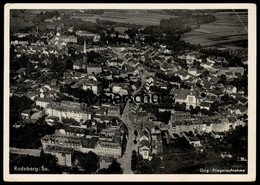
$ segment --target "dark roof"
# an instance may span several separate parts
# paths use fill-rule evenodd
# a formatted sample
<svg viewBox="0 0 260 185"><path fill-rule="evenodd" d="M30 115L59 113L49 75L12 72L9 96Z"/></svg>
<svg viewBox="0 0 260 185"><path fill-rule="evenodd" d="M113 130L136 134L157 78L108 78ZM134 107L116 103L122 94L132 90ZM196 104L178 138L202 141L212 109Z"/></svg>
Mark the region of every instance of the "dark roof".
<svg viewBox="0 0 260 185"><path fill-rule="evenodd" d="M226 119L228 119L230 123L235 123L236 122L236 118L234 117L229 117Z"/></svg>
<svg viewBox="0 0 260 185"><path fill-rule="evenodd" d="M48 145L47 145L45 150L47 151L45 152L53 152L57 153L55 152L60 153L72 153L74 150L71 148L66 148L58 146Z"/></svg>
<svg viewBox="0 0 260 185"><path fill-rule="evenodd" d="M239 109L242 113L248 110L248 108L244 106L240 106Z"/></svg>
<svg viewBox="0 0 260 185"><path fill-rule="evenodd" d="M96 139L91 139L83 138L81 139L82 145L82 147L87 148L95 148L97 141Z"/></svg>
<svg viewBox="0 0 260 185"><path fill-rule="evenodd" d="M197 98L199 98L200 94L201 93L197 90L182 89L177 89L175 90L176 96L176 98L181 99L186 99L187 95L191 94L192 95L193 95Z"/></svg>
<svg viewBox="0 0 260 185"><path fill-rule="evenodd" d="M150 143L146 140L142 140L140 143L140 147L145 146L149 147L150 145Z"/></svg>
<svg viewBox="0 0 260 185"><path fill-rule="evenodd" d="M201 102L200 106L206 107L210 107L211 103L205 102Z"/></svg>

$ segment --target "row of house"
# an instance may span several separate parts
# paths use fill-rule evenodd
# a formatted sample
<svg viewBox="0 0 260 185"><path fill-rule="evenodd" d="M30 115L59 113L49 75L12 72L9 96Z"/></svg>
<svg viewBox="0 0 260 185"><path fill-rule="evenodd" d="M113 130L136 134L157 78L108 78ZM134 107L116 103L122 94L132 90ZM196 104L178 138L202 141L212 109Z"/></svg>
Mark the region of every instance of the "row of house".
<svg viewBox="0 0 260 185"><path fill-rule="evenodd" d="M191 132L189 131L196 132L204 132L208 133L213 132L226 132L230 130L235 128L235 127L240 125L245 126L244 122L234 117L223 118L219 117L211 117L206 119L201 117L191 118L191 117L190 113L186 112L179 112L179 111L172 114L168 124L169 124L169 132L172 134L176 134L180 135L183 132Z"/></svg>

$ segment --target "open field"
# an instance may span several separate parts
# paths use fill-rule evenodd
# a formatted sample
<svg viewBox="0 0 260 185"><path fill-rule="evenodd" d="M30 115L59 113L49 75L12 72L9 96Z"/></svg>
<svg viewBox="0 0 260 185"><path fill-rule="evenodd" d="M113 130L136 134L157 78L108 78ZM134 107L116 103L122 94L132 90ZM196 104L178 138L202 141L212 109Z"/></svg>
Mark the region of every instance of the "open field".
<svg viewBox="0 0 260 185"><path fill-rule="evenodd" d="M159 25L161 19L172 18L177 17L172 15L167 15L166 13L162 13L160 10L156 11L140 10L142 11L136 10L104 10L104 13L101 15L93 15L95 16L83 15L85 14L70 16L73 18L80 18L85 21L89 21L96 22L96 19L111 21L117 22L121 22L146 26L151 25Z"/></svg>
<svg viewBox="0 0 260 185"><path fill-rule="evenodd" d="M187 33L186 33L182 36L183 40L184 40L193 44L199 44L202 46L209 46L220 45L220 44L224 47L228 46L227 45L231 46L237 43L238 41L247 42L248 36L247 30L246 32L248 22L248 18L247 13L243 12L238 12L239 15L241 20L246 28L246 29L245 29L239 21L238 17L231 11L229 12L220 12L214 13L214 17L215 16L217 20L211 23L203 24L201 25L199 29L196 29L191 32ZM247 47L246 44L243 44L239 47L243 46Z"/></svg>

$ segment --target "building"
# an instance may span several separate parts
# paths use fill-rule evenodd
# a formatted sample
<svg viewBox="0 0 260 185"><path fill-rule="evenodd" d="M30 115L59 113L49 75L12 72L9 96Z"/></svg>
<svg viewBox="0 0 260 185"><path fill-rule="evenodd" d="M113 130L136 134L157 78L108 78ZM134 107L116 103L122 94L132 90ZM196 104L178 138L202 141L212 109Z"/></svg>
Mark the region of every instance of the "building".
<svg viewBox="0 0 260 185"><path fill-rule="evenodd" d="M98 74L102 72L102 66L101 65L91 64L87 66L87 73L90 74L94 74L92 73L97 74Z"/></svg>
<svg viewBox="0 0 260 185"><path fill-rule="evenodd" d="M192 118L187 114L186 113L186 117L184 112L178 112L173 114L172 114L168 124L169 126L169 133L172 134L176 134L180 135L184 132L197 132L201 133L205 132L206 133L215 132L217 133L222 132L226 132L234 128L239 125L245 126L245 123L241 121L237 121L237 119L233 117L228 118L216 117L201 117L197 116L196 118Z"/></svg>
<svg viewBox="0 0 260 185"><path fill-rule="evenodd" d="M57 102L53 102L47 105L46 108L46 113L50 116L54 116L59 117L60 121L63 118L71 118L77 121L78 122L89 120L91 120L91 113L87 112L86 110L82 109L82 104L73 102L63 101L61 103Z"/></svg>
<svg viewBox="0 0 260 185"><path fill-rule="evenodd" d="M146 140L142 140L140 143L140 145L138 149L139 153L143 158L144 159L149 159L150 149L150 143Z"/></svg>
<svg viewBox="0 0 260 185"><path fill-rule="evenodd" d="M118 105L110 105L109 107L108 105L107 114L109 115L116 116L120 116L120 106Z"/></svg>
<svg viewBox="0 0 260 185"><path fill-rule="evenodd" d="M237 88L235 86L229 85L228 85L225 90L226 93L230 94L237 93Z"/></svg>
<svg viewBox="0 0 260 185"><path fill-rule="evenodd" d="M83 56L83 58L76 60L73 64L73 68L74 70L78 70L83 69L81 70L86 70L87 66L87 56Z"/></svg>
<svg viewBox="0 0 260 185"><path fill-rule="evenodd" d="M121 147L119 143L107 142L102 141L98 141L96 146L95 149L96 153L99 155L112 156L117 157L121 156L122 151Z"/></svg>
<svg viewBox="0 0 260 185"><path fill-rule="evenodd" d="M117 131L118 131L118 129L114 129L108 128L110 129L102 129L102 132L101 130L100 135L103 135L105 137L114 137L115 136Z"/></svg>
<svg viewBox="0 0 260 185"><path fill-rule="evenodd" d="M147 130L143 129L140 134L139 142L140 140L140 142L144 140L148 141L149 143L150 139L150 134Z"/></svg>
<svg viewBox="0 0 260 185"><path fill-rule="evenodd" d="M82 30L78 30L77 32L76 30L76 34L77 36L86 37L91 39L95 42L98 42L100 39L100 35L86 31Z"/></svg>
<svg viewBox="0 0 260 185"><path fill-rule="evenodd" d="M66 127L65 129L60 132L62 132L67 135L71 135L80 137L84 137L86 133L86 129L84 128L70 127Z"/></svg>
<svg viewBox="0 0 260 185"><path fill-rule="evenodd" d="M84 81L83 84L82 89L85 90L89 89L93 91L94 94L98 95L102 90L102 84L101 82L89 81Z"/></svg>
<svg viewBox="0 0 260 185"><path fill-rule="evenodd" d="M64 166L71 167L72 165L72 161L73 149L69 148L65 148L58 146L52 146L48 145L48 147L47 145L44 151L46 153L51 154L57 157L58 161L58 164L62 166Z"/></svg>
<svg viewBox="0 0 260 185"><path fill-rule="evenodd" d="M77 43L77 37L72 35L70 36L64 36L60 37L60 40L64 41L66 43Z"/></svg>
<svg viewBox="0 0 260 185"><path fill-rule="evenodd" d="M51 100L47 98L43 98L39 97L40 98L37 98L35 102L37 107L37 105L44 108L45 109L47 105L51 103L52 101Z"/></svg>
<svg viewBox="0 0 260 185"><path fill-rule="evenodd" d="M197 90L190 89L192 90L186 89L177 89L173 92L175 95L175 100L176 104L177 102L181 104L184 103L186 104L186 109L190 109L190 106L193 106L194 109L196 106L199 106L201 101L200 96L200 92Z"/></svg>
<svg viewBox="0 0 260 185"><path fill-rule="evenodd" d="M21 112L21 117L24 119L29 119L31 115L31 111L32 112L30 109L26 109Z"/></svg>
<svg viewBox="0 0 260 185"><path fill-rule="evenodd" d="M81 151L82 145L81 138L80 138L76 136L67 135L59 134L55 133L57 134L51 135L45 135L45 136L41 138L41 142L43 147L44 152L46 148L46 147L51 146L56 146L64 148L68 148L73 149L77 151Z"/></svg>
<svg viewBox="0 0 260 185"><path fill-rule="evenodd" d="M230 72L237 74L240 74L241 76L244 75L244 71L245 71L243 67L230 67L228 68Z"/></svg>

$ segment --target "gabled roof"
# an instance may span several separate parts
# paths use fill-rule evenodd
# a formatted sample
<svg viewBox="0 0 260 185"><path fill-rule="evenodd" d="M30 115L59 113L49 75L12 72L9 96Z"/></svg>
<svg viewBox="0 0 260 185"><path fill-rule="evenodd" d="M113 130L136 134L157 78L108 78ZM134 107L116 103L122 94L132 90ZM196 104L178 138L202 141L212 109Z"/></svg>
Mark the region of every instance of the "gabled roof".
<svg viewBox="0 0 260 185"><path fill-rule="evenodd" d="M230 123L235 123L236 122L236 118L234 117L229 117L226 119L228 119Z"/></svg>
<svg viewBox="0 0 260 185"><path fill-rule="evenodd" d="M175 92L176 95L175 98L180 99L186 99L186 98L189 94L192 95L193 95L197 98L199 98L200 94L201 93L197 90L183 89L176 89Z"/></svg>
<svg viewBox="0 0 260 185"><path fill-rule="evenodd" d="M247 111L249 109L245 106L241 106L238 108L242 113Z"/></svg>
<svg viewBox="0 0 260 185"><path fill-rule="evenodd" d="M150 143L146 140L142 140L140 143L140 147L145 146L149 148L150 147Z"/></svg>

